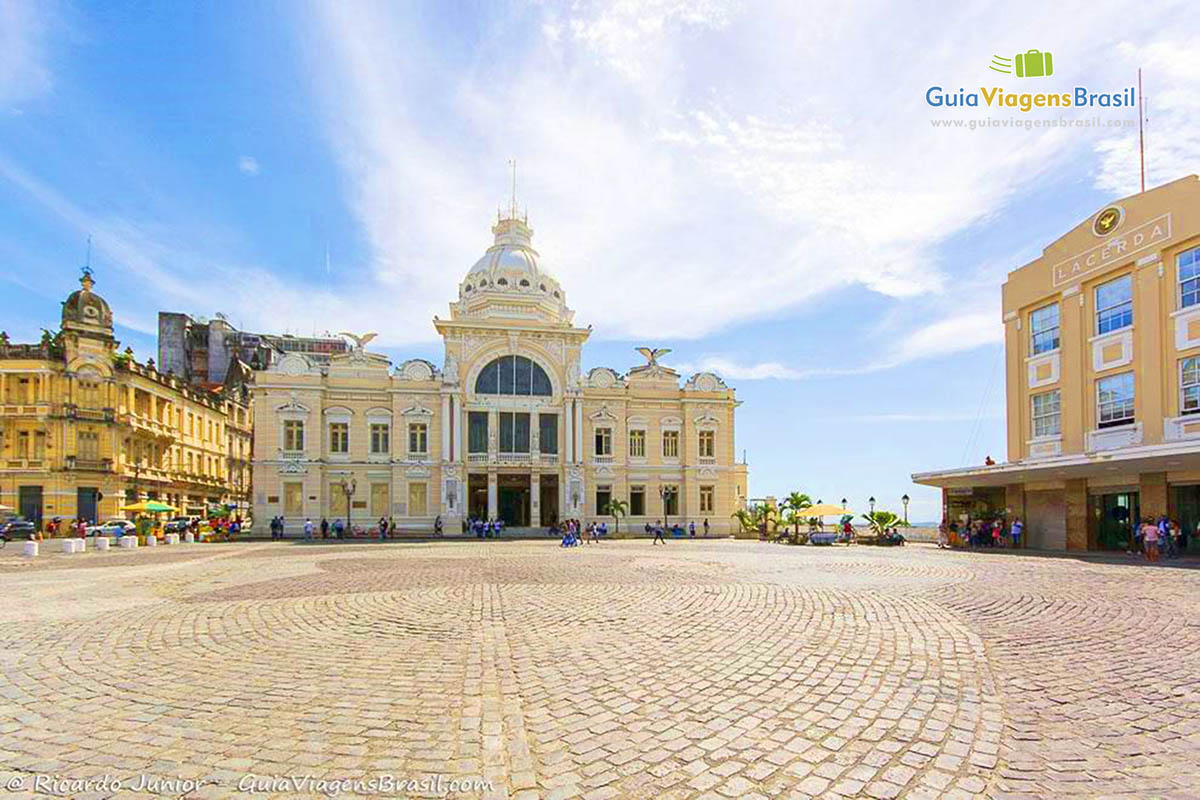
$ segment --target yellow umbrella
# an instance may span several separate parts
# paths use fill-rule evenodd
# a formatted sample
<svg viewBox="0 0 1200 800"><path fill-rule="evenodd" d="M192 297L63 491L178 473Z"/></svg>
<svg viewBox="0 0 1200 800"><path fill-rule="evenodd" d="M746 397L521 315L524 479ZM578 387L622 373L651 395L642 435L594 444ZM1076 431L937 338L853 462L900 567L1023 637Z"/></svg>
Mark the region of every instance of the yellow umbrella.
<svg viewBox="0 0 1200 800"><path fill-rule="evenodd" d="M799 510L795 513L802 517L819 517L853 515L853 511L844 507L831 504L819 504L803 509Z"/></svg>

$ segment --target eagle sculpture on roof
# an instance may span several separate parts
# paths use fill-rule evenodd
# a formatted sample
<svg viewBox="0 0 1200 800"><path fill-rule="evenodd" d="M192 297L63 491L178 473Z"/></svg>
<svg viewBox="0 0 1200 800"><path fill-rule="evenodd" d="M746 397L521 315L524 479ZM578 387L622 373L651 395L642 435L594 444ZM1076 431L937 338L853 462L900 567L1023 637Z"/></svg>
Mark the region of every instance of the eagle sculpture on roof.
<svg viewBox="0 0 1200 800"><path fill-rule="evenodd" d="M358 335L348 332L339 332L339 336L347 337L353 341L355 350L361 352L370 341L377 337L378 334L374 332Z"/></svg>
<svg viewBox="0 0 1200 800"><path fill-rule="evenodd" d="M646 367L654 367L658 366L658 358L671 352L671 349L665 348L656 348L640 347L635 350L647 359Z"/></svg>

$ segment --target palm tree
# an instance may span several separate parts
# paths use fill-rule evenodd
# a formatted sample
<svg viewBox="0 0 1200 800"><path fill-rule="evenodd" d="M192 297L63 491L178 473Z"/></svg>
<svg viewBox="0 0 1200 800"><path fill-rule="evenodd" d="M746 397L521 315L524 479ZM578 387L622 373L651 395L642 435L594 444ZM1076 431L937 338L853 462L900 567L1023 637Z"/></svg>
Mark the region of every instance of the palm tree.
<svg viewBox="0 0 1200 800"><path fill-rule="evenodd" d="M888 530L901 524L902 518L890 511L878 510L867 514L862 515L867 522L870 529L876 538L884 537Z"/></svg>
<svg viewBox="0 0 1200 800"><path fill-rule="evenodd" d="M798 538L800 524L806 519L799 513L813 505L812 498L808 495L797 491L793 491L784 499L781 505L786 510L790 512L787 523L794 526L793 535L793 539Z"/></svg>
<svg viewBox="0 0 1200 800"><path fill-rule="evenodd" d="M730 516L739 522L740 528L743 532L751 531L756 529L755 515L751 511L744 509L739 509Z"/></svg>
<svg viewBox="0 0 1200 800"><path fill-rule="evenodd" d="M619 520L621 516L626 516L628 512L628 502L618 499L611 499L608 504L608 513L614 517L614 534L619 534Z"/></svg>

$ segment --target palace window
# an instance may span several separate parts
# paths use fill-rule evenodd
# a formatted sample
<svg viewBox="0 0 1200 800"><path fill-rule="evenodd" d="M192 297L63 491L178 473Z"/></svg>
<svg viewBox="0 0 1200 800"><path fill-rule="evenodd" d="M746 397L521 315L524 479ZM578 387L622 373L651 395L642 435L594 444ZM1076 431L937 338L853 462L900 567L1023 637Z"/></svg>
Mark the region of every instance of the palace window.
<svg viewBox="0 0 1200 800"><path fill-rule="evenodd" d="M388 506L389 502L389 492L390 486L386 483L372 483L370 489L370 512L372 516L379 517L387 516L389 512Z"/></svg>
<svg viewBox="0 0 1200 800"><path fill-rule="evenodd" d="M703 430L699 432L699 439L698 443L699 451L700 458L715 458L715 431L711 430Z"/></svg>
<svg viewBox="0 0 1200 800"><path fill-rule="evenodd" d="M612 498L612 493L611 486L598 486L596 490L595 501L595 513L599 515L607 515L610 513L609 509Z"/></svg>
<svg viewBox="0 0 1200 800"><path fill-rule="evenodd" d="M408 427L409 453L414 454L428 454L428 425L425 423L410 423Z"/></svg>
<svg viewBox="0 0 1200 800"><path fill-rule="evenodd" d="M1059 306L1057 302L1033 311L1030 315L1031 349L1033 356L1058 349L1060 345L1059 332Z"/></svg>
<svg viewBox="0 0 1200 800"><path fill-rule="evenodd" d="M503 453L530 453L530 414L524 413L500 412L499 417L499 451Z"/></svg>
<svg viewBox="0 0 1200 800"><path fill-rule="evenodd" d="M488 412L472 411L468 413L468 453L488 453Z"/></svg>
<svg viewBox="0 0 1200 800"><path fill-rule="evenodd" d="M475 389L476 394L491 395L542 396L552 395L550 379L544 370L529 358L521 356L503 356L489 363L480 373L476 380Z"/></svg>
<svg viewBox="0 0 1200 800"><path fill-rule="evenodd" d="M629 505L629 516L645 516L645 487L640 485L630 486Z"/></svg>
<svg viewBox="0 0 1200 800"><path fill-rule="evenodd" d="M668 485L663 487L662 500L663 498L663 514L667 517L678 515L678 507L679 489L677 485Z"/></svg>
<svg viewBox="0 0 1200 800"><path fill-rule="evenodd" d="M1178 278L1180 285L1180 308L1189 307L1200 303L1200 246L1179 254L1177 258Z"/></svg>
<svg viewBox="0 0 1200 800"><path fill-rule="evenodd" d="M78 436L78 457L81 459L94 461L99 459L99 434L94 431L81 431Z"/></svg>
<svg viewBox="0 0 1200 800"><path fill-rule="evenodd" d="M1182 361L1180 366L1181 374L1181 414L1187 414L1200 413L1200 357L1190 357Z"/></svg>
<svg viewBox="0 0 1200 800"><path fill-rule="evenodd" d="M549 454L558 454L558 414L539 414L539 452Z"/></svg>
<svg viewBox="0 0 1200 800"><path fill-rule="evenodd" d="M602 428L596 428L594 433L595 441L595 445L594 454L598 456L612 456L612 429L607 427Z"/></svg>
<svg viewBox="0 0 1200 800"><path fill-rule="evenodd" d="M1098 424L1100 428L1112 427L1131 423L1134 419L1134 372L1125 372L1097 380Z"/></svg>
<svg viewBox="0 0 1200 800"><path fill-rule="evenodd" d="M1132 301L1132 275L1124 276L1100 285L1095 289L1096 307L1097 333L1099 335L1131 326L1133 322Z"/></svg>
<svg viewBox="0 0 1200 800"><path fill-rule="evenodd" d="M336 454L344 454L348 453L349 447L349 424L344 422L334 422L329 424L329 430L330 452Z"/></svg>
<svg viewBox="0 0 1200 800"><path fill-rule="evenodd" d="M386 423L374 423L370 425L370 446L372 454L386 454L390 452L390 425Z"/></svg>
<svg viewBox="0 0 1200 800"><path fill-rule="evenodd" d="M631 430L629 434L629 456L635 458L644 458L646 454L645 446L646 444L646 432L643 430Z"/></svg>
<svg viewBox="0 0 1200 800"><path fill-rule="evenodd" d="M663 448L662 453L664 458L679 458L679 430L668 430L663 432L662 444Z"/></svg>
<svg viewBox="0 0 1200 800"><path fill-rule="evenodd" d="M284 428L284 439L283 450L290 452L296 452L303 451L305 446L304 435L304 422L300 420L288 420L283 422Z"/></svg>
<svg viewBox="0 0 1200 800"><path fill-rule="evenodd" d="M710 485L705 486L701 486L699 492L699 510L702 514L706 513L709 514L714 513L714 487Z"/></svg>
<svg viewBox="0 0 1200 800"><path fill-rule="evenodd" d="M1061 432L1060 393L1059 389L1038 394L1032 396L1032 407L1033 433L1034 437L1051 436L1058 436Z"/></svg>
<svg viewBox="0 0 1200 800"><path fill-rule="evenodd" d="M284 507L284 514L287 516L298 516L302 514L303 498L303 484L296 482L290 482L283 485Z"/></svg>

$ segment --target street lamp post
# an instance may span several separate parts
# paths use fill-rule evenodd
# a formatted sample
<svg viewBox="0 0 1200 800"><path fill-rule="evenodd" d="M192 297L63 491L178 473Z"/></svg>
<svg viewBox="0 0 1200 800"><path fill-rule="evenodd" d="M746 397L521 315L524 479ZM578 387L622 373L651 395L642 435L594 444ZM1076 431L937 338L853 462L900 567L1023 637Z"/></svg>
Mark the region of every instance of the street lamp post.
<svg viewBox="0 0 1200 800"><path fill-rule="evenodd" d="M905 493L901 498L904 509L904 521L907 526L908 523L908 505L910 501L910 497Z"/></svg>
<svg viewBox="0 0 1200 800"><path fill-rule="evenodd" d="M346 496L347 512L347 533L352 534L352 498L356 492L357 486L356 478L345 479L344 477L339 484Z"/></svg>
<svg viewBox="0 0 1200 800"><path fill-rule="evenodd" d="M876 499L872 496L870 496L868 502L869 502L870 512L873 516L875 508L876 503Z"/></svg>
<svg viewBox="0 0 1200 800"><path fill-rule="evenodd" d="M664 529L669 528L668 522L669 518L667 498L674 492L664 485L659 485L659 492L662 502L663 510L663 521Z"/></svg>

